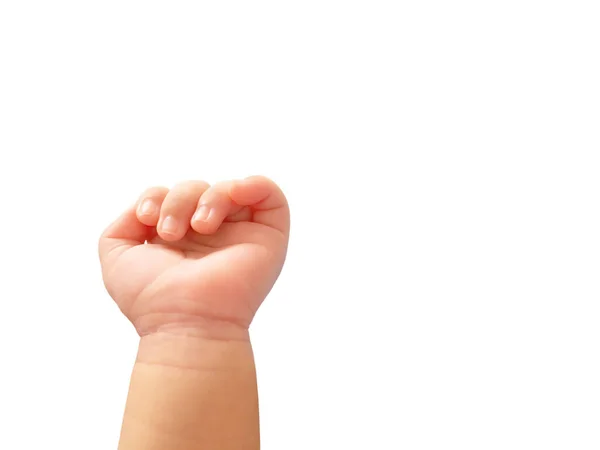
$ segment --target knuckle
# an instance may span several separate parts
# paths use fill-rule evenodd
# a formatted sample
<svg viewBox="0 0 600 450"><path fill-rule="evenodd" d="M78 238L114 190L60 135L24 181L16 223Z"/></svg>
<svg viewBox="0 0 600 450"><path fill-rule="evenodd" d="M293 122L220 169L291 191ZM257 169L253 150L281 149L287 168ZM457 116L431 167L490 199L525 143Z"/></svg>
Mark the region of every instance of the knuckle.
<svg viewBox="0 0 600 450"><path fill-rule="evenodd" d="M196 192L200 190L205 190L209 188L210 184L205 181L201 180L188 180L177 183L173 189L173 190L178 191L184 191L187 193L192 192Z"/></svg>
<svg viewBox="0 0 600 450"><path fill-rule="evenodd" d="M148 198L161 198L165 196L169 191L170 190L166 187L162 186L156 186L149 188L145 191L143 193L140 197L141 199Z"/></svg>

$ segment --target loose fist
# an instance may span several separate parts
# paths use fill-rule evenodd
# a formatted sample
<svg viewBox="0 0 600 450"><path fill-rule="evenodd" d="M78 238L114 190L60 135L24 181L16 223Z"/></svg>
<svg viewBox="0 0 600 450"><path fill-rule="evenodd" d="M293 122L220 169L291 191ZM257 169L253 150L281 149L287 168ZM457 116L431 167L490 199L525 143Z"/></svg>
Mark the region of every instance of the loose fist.
<svg viewBox="0 0 600 450"><path fill-rule="evenodd" d="M211 186L204 181L191 181L179 184L171 189L157 187L146 190L135 204L106 229L100 238L99 250L104 282L108 292L141 335L162 331L181 333L195 333L226 339L244 336L258 308L276 281L285 259L290 226L289 209L285 196L275 183L265 177L251 177L243 180L223 182Z"/></svg>

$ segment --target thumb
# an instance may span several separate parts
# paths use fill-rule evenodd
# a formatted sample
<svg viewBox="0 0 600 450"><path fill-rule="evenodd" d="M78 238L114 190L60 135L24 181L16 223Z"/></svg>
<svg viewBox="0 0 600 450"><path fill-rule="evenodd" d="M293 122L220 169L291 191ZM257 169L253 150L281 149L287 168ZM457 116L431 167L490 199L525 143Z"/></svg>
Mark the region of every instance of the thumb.
<svg viewBox="0 0 600 450"><path fill-rule="evenodd" d="M236 181L232 186L229 193L232 200L239 205L248 206L252 210L253 216L253 221L276 229L282 232L286 237L289 233L290 223L290 213L287 200L283 192L275 182L263 176L254 176L238 181Z"/></svg>

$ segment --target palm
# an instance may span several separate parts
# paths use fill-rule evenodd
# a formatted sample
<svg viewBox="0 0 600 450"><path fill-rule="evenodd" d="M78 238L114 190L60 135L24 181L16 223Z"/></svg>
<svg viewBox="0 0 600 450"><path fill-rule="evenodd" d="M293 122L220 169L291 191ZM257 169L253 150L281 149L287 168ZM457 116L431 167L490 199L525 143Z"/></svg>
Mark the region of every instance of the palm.
<svg viewBox="0 0 600 450"><path fill-rule="evenodd" d="M107 277L106 282L113 296L121 308L132 321L159 315L163 317L199 316L248 325L254 313L277 277L284 255L281 251L283 236L277 231L256 223L243 222L223 224L221 229L213 236L203 236L190 230L183 239L174 243L167 243L157 236L144 245L133 246L125 251L114 261L113 276Z"/></svg>

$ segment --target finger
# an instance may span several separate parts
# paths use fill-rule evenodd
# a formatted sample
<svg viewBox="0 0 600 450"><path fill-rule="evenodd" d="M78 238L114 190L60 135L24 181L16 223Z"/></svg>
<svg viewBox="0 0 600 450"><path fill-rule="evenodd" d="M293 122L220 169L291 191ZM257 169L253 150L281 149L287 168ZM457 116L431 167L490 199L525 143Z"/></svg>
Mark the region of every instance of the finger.
<svg viewBox="0 0 600 450"><path fill-rule="evenodd" d="M288 203L284 194L277 184L268 178L261 176L253 176L233 183L230 189L230 197L237 205L249 206L253 213L253 221L276 229L288 235L290 226L290 215Z"/></svg>
<svg viewBox="0 0 600 450"><path fill-rule="evenodd" d="M230 215L233 217L242 210L242 207L233 203L229 195L229 191L232 185L233 181L225 181L215 184L206 190L199 200L196 211L192 219L191 224L192 228L197 232L201 234L211 234L217 231L222 222Z"/></svg>
<svg viewBox="0 0 600 450"><path fill-rule="evenodd" d="M199 199L205 191L209 188L209 184L203 181L188 181L177 185L169 191L162 204L157 230L158 235L165 241L175 241L184 237L188 230L190 225L190 221L198 203Z"/></svg>
<svg viewBox="0 0 600 450"><path fill-rule="evenodd" d="M169 189L165 187L153 187L146 190L140 197L137 204L136 214L139 221L145 225L153 227L157 225L159 218L162 204L169 191Z"/></svg>
<svg viewBox="0 0 600 450"><path fill-rule="evenodd" d="M131 247L143 244L146 240L150 238L152 229L139 221L136 215L136 206L132 205L116 220L103 232L99 241L99 256L103 265L118 256Z"/></svg>
<svg viewBox="0 0 600 450"><path fill-rule="evenodd" d="M252 211L249 207L245 206L240 206L234 203L229 214L225 219L224 222L230 222L251 221L252 219Z"/></svg>

